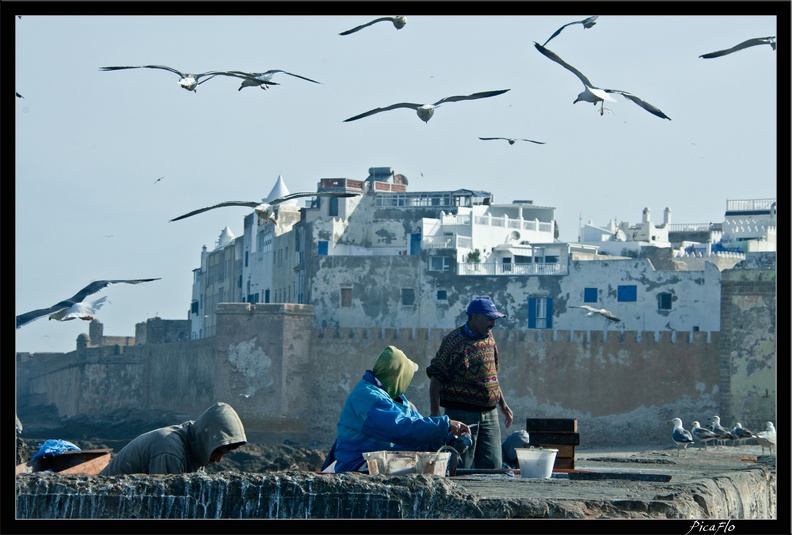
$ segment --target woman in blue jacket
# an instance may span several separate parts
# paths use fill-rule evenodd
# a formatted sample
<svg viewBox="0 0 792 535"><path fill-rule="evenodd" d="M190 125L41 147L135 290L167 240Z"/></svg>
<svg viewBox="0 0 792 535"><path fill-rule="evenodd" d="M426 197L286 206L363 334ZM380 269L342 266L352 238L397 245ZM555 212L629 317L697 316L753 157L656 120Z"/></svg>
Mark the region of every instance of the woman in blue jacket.
<svg viewBox="0 0 792 535"><path fill-rule="evenodd" d="M408 400L404 394L418 368L402 351L394 346L388 346L380 354L372 370L366 370L362 378L349 394L343 406L337 428L337 437L322 467L323 471L343 472L360 470L365 464L364 452L388 450L409 451L435 451L444 445L449 433L454 436L471 431L467 425L457 420L450 420L447 416L423 417Z"/></svg>

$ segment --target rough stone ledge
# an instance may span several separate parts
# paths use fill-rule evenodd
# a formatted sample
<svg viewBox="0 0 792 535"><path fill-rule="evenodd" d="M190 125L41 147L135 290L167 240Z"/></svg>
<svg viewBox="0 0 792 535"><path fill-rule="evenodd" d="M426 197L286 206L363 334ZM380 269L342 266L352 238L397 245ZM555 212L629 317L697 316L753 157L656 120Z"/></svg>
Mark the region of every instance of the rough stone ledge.
<svg viewBox="0 0 792 535"><path fill-rule="evenodd" d="M441 477L420 475L372 477L364 474L322 474L294 471L262 473L223 472L211 475L200 473L166 476L137 475L108 477L44 473L22 474L16 479L16 510L18 519L476 519L545 519L554 518L577 519L775 519L777 507L776 472L758 466L741 471L694 480L681 484L636 483L636 499L607 499L593 489L581 486L554 497L552 480L511 487L495 482L496 494L487 494L487 485Z"/></svg>

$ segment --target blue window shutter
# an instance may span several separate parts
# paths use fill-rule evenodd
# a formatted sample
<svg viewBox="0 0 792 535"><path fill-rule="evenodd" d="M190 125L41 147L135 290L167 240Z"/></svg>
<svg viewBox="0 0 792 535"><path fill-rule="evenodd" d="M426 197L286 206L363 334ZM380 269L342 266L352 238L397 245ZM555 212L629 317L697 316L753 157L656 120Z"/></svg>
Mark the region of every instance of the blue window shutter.
<svg viewBox="0 0 792 535"><path fill-rule="evenodd" d="M584 303L597 303L597 288L584 288Z"/></svg>
<svg viewBox="0 0 792 535"><path fill-rule="evenodd" d="M547 312L546 325L547 329L552 329L553 309L553 299L548 297L546 301L547 305L546 308Z"/></svg>
<svg viewBox="0 0 792 535"><path fill-rule="evenodd" d="M528 328L536 328L536 298L532 297L529 297L528 302Z"/></svg>
<svg viewBox="0 0 792 535"><path fill-rule="evenodd" d="M326 256L328 253L328 242L326 241L319 241L318 244L318 255L322 256Z"/></svg>

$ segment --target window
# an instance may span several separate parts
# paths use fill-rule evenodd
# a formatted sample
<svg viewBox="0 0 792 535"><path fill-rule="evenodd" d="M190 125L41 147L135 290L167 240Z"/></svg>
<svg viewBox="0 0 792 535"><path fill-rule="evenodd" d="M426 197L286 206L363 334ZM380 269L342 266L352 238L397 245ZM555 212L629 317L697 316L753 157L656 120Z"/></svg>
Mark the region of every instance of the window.
<svg viewBox="0 0 792 535"><path fill-rule="evenodd" d="M584 288L584 297L583 299L584 303L596 303L598 294L597 288Z"/></svg>
<svg viewBox="0 0 792 535"><path fill-rule="evenodd" d="M512 259L509 257L504 257L502 260L502 264L503 270L504 272L508 272L512 271Z"/></svg>
<svg viewBox="0 0 792 535"><path fill-rule="evenodd" d="M658 305L658 310L671 310L672 306L672 294L667 292L662 292L657 295Z"/></svg>
<svg viewBox="0 0 792 535"><path fill-rule="evenodd" d="M450 261L449 257L439 256L430 257L429 271L439 271L446 272L450 270Z"/></svg>
<svg viewBox="0 0 792 535"><path fill-rule="evenodd" d="M341 307L352 307L352 288L341 288Z"/></svg>
<svg viewBox="0 0 792 535"><path fill-rule="evenodd" d="M446 301L447 299L447 291L445 290L437 290L437 300L440 301Z"/></svg>
<svg viewBox="0 0 792 535"><path fill-rule="evenodd" d="M528 328L535 329L552 329L552 298L540 297L532 297L528 299Z"/></svg>
<svg viewBox="0 0 792 535"><path fill-rule="evenodd" d="M329 200L328 215L332 217L337 217L339 214L339 197L331 197Z"/></svg>
<svg viewBox="0 0 792 535"><path fill-rule="evenodd" d="M266 289L265 292L265 299L264 303L270 303L270 289Z"/></svg>
<svg viewBox="0 0 792 535"><path fill-rule="evenodd" d="M617 289L617 301L622 302L635 302L637 299L637 287L634 285L619 285Z"/></svg>
<svg viewBox="0 0 792 535"><path fill-rule="evenodd" d="M198 301L192 301L191 304L191 312L193 315L197 315L198 313Z"/></svg>
<svg viewBox="0 0 792 535"><path fill-rule="evenodd" d="M320 240L319 242L318 240L318 255L323 256L329 255L328 254L328 241L324 240Z"/></svg>
<svg viewBox="0 0 792 535"><path fill-rule="evenodd" d="M401 305L414 305L415 301L415 293L414 289L410 288L403 288L401 291Z"/></svg>

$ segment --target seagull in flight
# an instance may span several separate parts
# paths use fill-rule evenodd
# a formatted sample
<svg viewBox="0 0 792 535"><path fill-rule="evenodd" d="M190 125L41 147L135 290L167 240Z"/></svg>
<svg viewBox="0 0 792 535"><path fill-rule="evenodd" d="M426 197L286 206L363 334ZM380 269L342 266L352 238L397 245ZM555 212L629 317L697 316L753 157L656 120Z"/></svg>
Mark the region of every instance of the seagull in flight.
<svg viewBox="0 0 792 535"><path fill-rule="evenodd" d="M220 203L212 206L201 208L171 219L170 222L181 220L216 208L231 206L240 206L252 208L258 216L258 224L262 223L266 224L270 221L277 225L277 221L275 217L274 210L275 206L291 199L303 197L351 197L361 195L357 193L319 192L299 192L282 196L270 201L229 201Z"/></svg>
<svg viewBox="0 0 792 535"><path fill-rule="evenodd" d="M584 85L584 91L579 94L572 104L582 101L590 102L596 105L601 102L600 114L604 115L605 110L604 105L604 101L618 102L608 94L619 94L656 116L664 119L671 120L666 114L656 107L642 100L636 96L626 91L611 89L606 89L598 88L591 83L588 78L575 68L567 63L552 51L539 44L534 42L536 49L546 57L559 64L577 76Z"/></svg>
<svg viewBox="0 0 792 535"><path fill-rule="evenodd" d="M146 279L122 280L101 280L90 283L73 296L47 308L30 311L16 316L16 329L47 315L50 320L67 321L77 319L88 321L92 320L95 313L105 302L107 295L93 301L86 301L87 297L96 293L110 285L123 283L136 284L158 280L160 278L150 278Z"/></svg>
<svg viewBox="0 0 792 535"><path fill-rule="evenodd" d="M162 180L163 178L164 180L164 176L162 176L158 178L154 181L154 185L155 184Z"/></svg>
<svg viewBox="0 0 792 535"><path fill-rule="evenodd" d="M593 317L599 315L613 322L620 322L621 320L609 311L605 309L599 309L586 305L582 305L578 306L571 306L571 308L579 308L587 311L586 317Z"/></svg>
<svg viewBox="0 0 792 535"><path fill-rule="evenodd" d="M538 144L545 144L544 142L531 140L529 139L517 138L495 137L479 137L480 140L507 140L510 145L514 145L516 141L524 141L533 143Z"/></svg>
<svg viewBox="0 0 792 535"><path fill-rule="evenodd" d="M776 36L770 36L768 37L753 38L745 41L728 49L713 52L705 54L699 56L700 58L709 59L715 58L730 54L746 48L765 44L770 45L774 52L776 49Z"/></svg>
<svg viewBox="0 0 792 535"><path fill-rule="evenodd" d="M510 90L510 89L480 92L469 95L455 96L446 97L432 104L423 104L404 102L393 104L389 106L373 109L350 118L344 120L344 122L354 121L377 113L400 108L407 108L415 110L419 118L426 123L430 120L439 106L447 102L453 102L492 97L502 94Z"/></svg>
<svg viewBox="0 0 792 535"><path fill-rule="evenodd" d="M273 69L260 73L249 73L241 71L227 71L228 73L243 76L243 80L238 90L239 91L246 87L260 86L263 91L267 89L269 85L279 85L272 82L272 78L275 74L280 73L302 79L313 83L320 84L321 82L299 75L278 69Z"/></svg>
<svg viewBox="0 0 792 535"><path fill-rule="evenodd" d="M594 15L583 20L571 22L564 25L560 28L548 38L542 46L545 46L554 38L561 33L563 29L571 25L580 24L586 29L593 27L596 23L598 16Z"/></svg>
<svg viewBox="0 0 792 535"><path fill-rule="evenodd" d="M17 98L21 98L24 99L24 97L22 95L17 92L15 92Z"/></svg>
<svg viewBox="0 0 792 535"><path fill-rule="evenodd" d="M694 439L690 431L684 429L680 418L673 418L665 423L671 423L675 426L672 432L672 439L677 446L677 453L679 456L679 450L681 446L685 454L688 445L694 442Z"/></svg>
<svg viewBox="0 0 792 535"><path fill-rule="evenodd" d="M184 73L174 68L162 65L144 65L140 66L111 66L101 67L99 71L113 71L117 70L145 68L165 70L177 74L179 78L178 84L187 91L197 92L197 87L201 84L217 76L225 76L239 78L249 81L257 85L261 83L250 75L236 71L210 71L196 74ZM267 82L271 85L280 85L274 82Z"/></svg>
<svg viewBox="0 0 792 535"><path fill-rule="evenodd" d="M340 33L338 34L343 36L351 34L379 22L388 21L392 22L394 27L398 30L402 29L407 23L407 18L404 16L385 16L373 20L369 22L358 26Z"/></svg>

